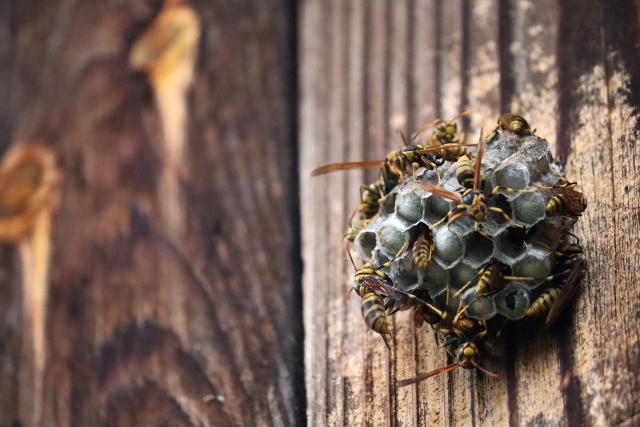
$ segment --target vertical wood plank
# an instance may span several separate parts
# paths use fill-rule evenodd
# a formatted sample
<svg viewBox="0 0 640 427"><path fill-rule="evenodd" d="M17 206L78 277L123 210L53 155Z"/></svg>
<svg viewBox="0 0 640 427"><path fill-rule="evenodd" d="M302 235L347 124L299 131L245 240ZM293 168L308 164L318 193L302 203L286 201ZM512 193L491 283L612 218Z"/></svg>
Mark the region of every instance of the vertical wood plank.
<svg viewBox="0 0 640 427"><path fill-rule="evenodd" d="M494 128L495 122L501 113L500 58L500 9L501 5L499 0L484 0L469 3L470 8L468 20L469 30L468 45L464 46L468 60L468 82L467 89L468 107L475 112L468 117L470 122L466 142L476 142L481 127L484 126L485 136ZM499 378L491 378L479 372L474 373L477 402L474 408L473 418L476 425L499 425L509 419L508 394L508 377L506 348L500 339L495 345L492 354L485 354L481 362L488 370L496 374Z"/></svg>
<svg viewBox="0 0 640 427"><path fill-rule="evenodd" d="M389 2L385 0L379 0L368 3L366 35L367 45L367 57L365 74L366 84L366 137L370 150L370 158L379 159L385 157L395 144L391 141L392 130L390 131L387 99L389 95L389 65L388 58L390 45L388 40L391 33L389 25ZM364 380L366 384L364 414L364 424L371 426L387 426L392 424L393 415L391 411L391 370L389 354L381 338L370 331L365 331L365 363ZM366 182L372 182L376 179L378 171L373 170L366 173Z"/></svg>
<svg viewBox="0 0 640 427"><path fill-rule="evenodd" d="M437 36L439 43L439 68L438 72L439 88L439 117L446 119L451 119L461 112L463 107L462 102L463 71L462 67L463 53L463 18L463 0L452 0L439 2L440 14L438 21L440 30Z"/></svg>
<svg viewBox="0 0 640 427"><path fill-rule="evenodd" d="M349 160L381 158L400 144L393 130L405 122L413 130L437 117L452 118L467 107L477 110L470 122L468 139L483 125L491 129L503 108L525 115L541 136L553 142L557 128L558 157L571 160L566 173L580 182L590 203L578 231L590 262L589 278L584 281L576 303L569 306L551 331L545 333L537 323L524 321L507 327L503 347L482 362L488 369L499 374L498 380L460 370L396 392L393 381L446 365L444 351L436 349L428 329L414 331L408 312L394 316L394 352L389 355L378 336L362 325L358 302L348 302L340 326L332 325L337 320L326 318L327 326L343 332L342 374L344 399L353 396L344 410L327 409L341 425L588 425L633 425L637 409L635 367L637 334L630 321L639 310L619 301L637 301L637 286L610 288L604 282L637 283L636 272L626 268L619 248L614 260L605 241L612 241L631 254L637 238L618 229L618 224L637 231L636 201L629 196L637 186L632 168L637 154L630 144L634 139L637 72L628 40L636 40L637 11L630 1L613 8L595 0L579 6L572 0L559 1L560 16L554 14L556 3L549 2L539 9L528 2L489 0L479 2L414 0L398 3L382 2L354 2L345 13L352 14L364 8L364 18L350 15L349 60L343 67L348 70L349 92L345 132ZM330 222L351 209L342 209L326 216L322 232L344 232ZM597 182L598 176L612 176L610 182L625 182L611 194ZM347 174L351 187L375 179L375 170L364 179L356 171ZM619 349L610 357L599 350L615 342ZM362 117L362 139L353 128L356 117ZM348 287L353 272L342 270ZM346 204L355 203L350 193L346 192ZM359 52L362 48L362 70L358 71ZM578 37L572 33L579 26L583 30ZM325 389L328 394L339 393L333 388ZM314 276L322 268L314 264ZM337 133L328 139L344 138ZM329 338L323 344L335 346ZM314 158L314 167L323 163ZM329 195L320 200L329 204ZM606 226L605 219L617 222ZM416 11L406 18L406 10ZM605 379L614 374L615 382Z"/></svg>
<svg viewBox="0 0 640 427"><path fill-rule="evenodd" d="M557 24L558 8L556 0L545 0L540 2L522 1L512 2L510 13L512 36L510 48L513 61L511 65L514 82L514 92L511 96L511 111L525 115L532 128L537 128L537 133L549 141L553 153L555 146L555 140L557 109L557 49L558 43L563 43L557 39Z"/></svg>
<svg viewBox="0 0 640 427"><path fill-rule="evenodd" d="M500 114L500 100L499 29L499 0L482 0L480 1L469 2L469 45L464 47L469 58L466 72L468 76L467 95L469 108L475 111L469 118L470 125L466 142L476 142L481 126L485 125L485 133L491 130Z"/></svg>
<svg viewBox="0 0 640 427"><path fill-rule="evenodd" d="M295 68L293 3L273 1L232 3L189 1L204 25L193 86L189 93L185 171L181 171L179 192L185 197L185 238L169 238L159 207L163 195L158 179L172 159L163 158L159 136L160 120L146 77L131 70L126 59L132 42L156 15L163 1L100 2L86 0L34 2L6 1L0 7L0 75L2 150L10 143L38 141L51 147L63 172L60 205L52 228L53 256L47 324L47 358L43 412L46 426L191 425L299 425L304 422L301 349L298 237L295 133L295 90L290 86ZM2 372L0 376L0 425L30 426L34 393L18 374L28 355L13 351L16 338L0 329ZM9 280L3 275L0 292L2 316L20 316L15 308L5 311L6 295L20 306ZM2 272L14 274L4 263L15 262L10 254L2 253Z"/></svg>
<svg viewBox="0 0 640 427"><path fill-rule="evenodd" d="M395 149L402 146L401 138L395 132L395 128L402 128L408 139L412 132L407 126L411 112L409 110L409 56L413 53L408 51L412 29L410 18L410 0L404 0L390 2L390 33L388 38L389 68L388 120L390 129L393 133L392 141ZM414 329L409 312L405 312L393 318L393 352L390 384L394 384L398 377L403 378L415 372L415 350ZM416 400L415 389L411 388L396 389L391 395L391 405L393 425L400 426L412 426L416 424L415 414Z"/></svg>
<svg viewBox="0 0 640 427"><path fill-rule="evenodd" d="M439 62L440 106L439 110L441 118L448 120L458 115L464 108L464 85L465 81L464 70L464 48L463 44L465 28L464 23L465 3L461 0L440 2L441 13L440 20L441 30L437 37L440 41ZM470 372L458 369L446 375L445 398L446 411L445 419L450 425L471 426L473 422L473 410L476 390Z"/></svg>
<svg viewBox="0 0 640 427"><path fill-rule="evenodd" d="M329 302L326 293L326 278L323 273L324 269L312 268L327 262L323 254L323 242L327 234L323 211L317 208L325 205L324 194L318 181L312 181L310 177L311 170L319 164L326 163L327 158L323 135L327 128L325 116L323 81L317 77L325 74L328 47L325 45L327 12L322 3L309 1L302 4L300 11L300 92L301 96L300 107L300 170L301 220L302 224L313 224L313 226L304 226L302 232L302 249L305 266L303 277L305 340L305 381L307 393L307 422L311 425L326 425L326 391L325 348L327 317L320 308Z"/></svg>
<svg viewBox="0 0 640 427"><path fill-rule="evenodd" d="M361 160L370 158L368 151L369 144L365 137L365 121L364 100L366 96L365 89L365 50L366 0L351 0L348 7L348 35L347 68L348 92L346 122L346 145L349 160ZM360 311L360 300L352 293L352 298L346 301L344 320L343 359L344 383L344 425L362 425L364 418L364 397L365 393L364 368L364 354L363 341L366 331ZM365 180L363 170L354 170L347 173L348 186L346 206L349 215L359 202L359 187ZM344 262L344 273L341 281L344 297L353 278L353 269L350 262Z"/></svg>
<svg viewBox="0 0 640 427"><path fill-rule="evenodd" d="M511 2L506 17L510 20L511 38L509 45L511 63L507 65L512 74L514 93L505 93L505 98L511 99L511 111L523 115L540 136L548 140L554 152L556 127L557 83L556 51L557 45L557 17L555 0L536 4L525 2ZM560 346L557 337L539 330L537 325L515 325L506 336L507 346L515 349L512 362L517 368L510 381L509 396L512 402L511 421L517 425L524 425L528 422L537 422L550 425L565 425L563 409L559 352ZM568 174L570 181L575 178ZM527 335L527 339L517 338Z"/></svg>
<svg viewBox="0 0 640 427"><path fill-rule="evenodd" d="M575 306L567 320L570 329L560 335L563 347L561 358L563 392L569 425L606 426L637 422L640 400L638 393L638 362L639 334L636 321L640 315L637 258L639 220L637 191L640 186L637 166L640 152L637 142L640 80L635 43L639 40L637 5L631 1L612 3L595 1L589 5L569 0L560 1L559 53L559 84L560 88L558 150L562 156L568 156L568 171L581 184L590 205L577 229L589 263L588 277L581 288Z"/></svg>
<svg viewBox="0 0 640 427"><path fill-rule="evenodd" d="M439 93L438 80L439 66L438 37L440 25L439 7L436 0L415 0L413 11L413 54L413 65L410 71L412 80L413 93L409 93L411 101L411 112L410 117L414 121L408 125L413 131L436 119L439 108ZM445 396L446 376L440 376L407 388L416 389L416 402L412 409L416 412L417 426L440 426L445 425L445 409L446 405ZM447 360L446 352L437 348L431 328L425 325L420 329L415 330L415 373L408 371L400 379L409 378L413 375L431 371L445 365ZM422 137L422 141L431 134L427 131Z"/></svg>

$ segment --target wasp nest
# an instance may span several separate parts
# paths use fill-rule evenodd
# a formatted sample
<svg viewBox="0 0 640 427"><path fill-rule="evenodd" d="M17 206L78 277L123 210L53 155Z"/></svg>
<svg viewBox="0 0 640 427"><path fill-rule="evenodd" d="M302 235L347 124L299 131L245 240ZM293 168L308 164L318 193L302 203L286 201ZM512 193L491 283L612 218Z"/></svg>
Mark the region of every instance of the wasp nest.
<svg viewBox="0 0 640 427"><path fill-rule="evenodd" d="M404 386L459 367L471 369L477 368L489 375L494 375L479 366L480 348L490 349L488 319L499 316L515 321L526 316L545 317L548 327L571 297L584 271L584 259L582 248L568 239L569 230L587 206L585 198L562 174L560 165L553 161L548 142L531 131L525 119L515 114L505 114L498 120L498 127L486 140L480 135L475 156L461 141L455 121L438 120L422 129L434 126L433 133L426 144L408 145L389 154L382 163L378 180L374 183L362 186L359 224L351 224L345 238L353 243L358 254L367 263L355 273L354 290L362 299L362 315L368 327L381 335L386 345L390 347L387 317L398 310L414 307L414 322L418 328L426 321L443 337L444 347L458 361L444 368L396 383ZM314 175L340 170L353 164L330 164L315 170Z"/></svg>
<svg viewBox="0 0 640 427"><path fill-rule="evenodd" d="M527 130L516 133L499 127L489 139L485 141L481 169L485 178L481 186L487 208L498 208L505 214L489 211L487 220L476 226L476 222L470 215L462 215L454 221L442 220L457 207L455 202L416 185L407 173L405 185L399 184L382 199L379 212L354 239L355 248L360 257L374 266L381 266L393 259L391 265L383 269L397 288L407 292L421 288L427 290L435 307L443 311L455 312L463 304L469 317L477 319L489 319L499 314L511 320L522 319L536 297L548 282L556 261L556 248L559 242L552 237L563 227L562 216L550 215L545 207L567 182L563 177L560 165L554 161L547 141ZM418 169L417 179L453 192L461 188L456 175L456 162L447 162L433 170ZM426 269L416 268L412 260L412 250L406 243L415 241L422 223L430 228L433 240L433 256ZM477 284L482 269L497 261L502 264L502 276L514 279L504 281L504 288L492 293L479 294Z"/></svg>

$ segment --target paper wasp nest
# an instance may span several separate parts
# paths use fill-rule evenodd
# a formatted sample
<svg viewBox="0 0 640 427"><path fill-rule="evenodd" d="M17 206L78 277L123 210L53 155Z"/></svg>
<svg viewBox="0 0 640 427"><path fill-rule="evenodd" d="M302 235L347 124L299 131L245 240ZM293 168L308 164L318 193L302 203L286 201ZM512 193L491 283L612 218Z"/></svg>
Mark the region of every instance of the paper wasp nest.
<svg viewBox="0 0 640 427"><path fill-rule="evenodd" d="M481 170L487 174L483 189L487 207L499 207L513 220L525 228L518 228L498 213L490 212L488 220L480 227L490 238L481 235L475 228L475 222L466 214L452 222L444 221L433 229L434 254L425 271L412 267L411 251L409 247L385 270L398 288L407 291L420 287L428 291L438 309L455 312L462 300L465 306L470 304L467 313L468 317L489 319L498 313L512 320L523 318L533 299L531 291L540 286L551 272L555 262L553 230L561 226L559 218L545 216L545 205L554 194L533 184L550 187L560 184L560 164L554 163L547 141L529 132L520 135L509 131L497 130L493 136L485 142ZM411 174L407 172L405 185L399 184L382 200L379 214L357 236L354 242L356 250L363 260L369 261L373 253L375 265L381 265L394 257L406 241L415 239L419 222L433 226L455 208L454 202L414 186ZM506 266L510 276L539 278L539 280L508 281L506 287L501 291L478 298L475 284L455 298L454 294L468 282L476 278L480 269L486 266L492 259L496 259ZM444 189L455 191L460 187L455 175L456 162L448 162L437 168ZM438 186L436 171L419 169L417 175L419 179ZM512 192L502 189L491 197L491 191L497 186L515 190L536 189L531 192ZM445 307L448 286L449 306Z"/></svg>

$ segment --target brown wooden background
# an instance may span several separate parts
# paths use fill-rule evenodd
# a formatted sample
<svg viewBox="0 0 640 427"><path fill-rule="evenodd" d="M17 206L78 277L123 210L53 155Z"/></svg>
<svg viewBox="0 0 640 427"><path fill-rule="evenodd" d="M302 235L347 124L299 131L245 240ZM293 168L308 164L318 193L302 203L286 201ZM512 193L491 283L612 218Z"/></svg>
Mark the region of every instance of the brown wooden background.
<svg viewBox="0 0 640 427"><path fill-rule="evenodd" d="M640 90L638 6L632 1L562 0L521 1L497 0L307 0L300 3L300 163L304 275L305 358L309 424L338 426L640 426L640 283L638 249L640 243L638 113ZM477 112L465 122L469 135L477 135L481 125L490 130L502 111L521 112L552 145L557 157L567 164L567 175L580 183L590 205L577 228L590 268L576 299L548 334L531 322L512 325L497 356L485 362L498 379L460 370L395 392L393 382L446 365L446 356L435 345L428 327L415 331L408 313L395 315L393 353L389 353L378 335L367 331L360 314L358 298L345 299L354 274L351 265L340 260L337 248L348 218L359 200L358 185L373 180L376 172L355 171L310 179L309 172L327 162L381 158L402 143L393 130L399 125L411 132L438 117L451 118L469 107Z"/></svg>
<svg viewBox="0 0 640 427"><path fill-rule="evenodd" d="M51 0L35 1L9 0L0 2L0 147L3 152L16 141L39 141L53 147L65 176L53 233L53 260L47 329L48 357L44 383L44 426L291 426L304 424L305 400L303 378L299 232L295 134L295 5L289 1L191 1L203 24L193 89L190 93L186 158L189 168L181 189L187 200L186 240L168 243L160 219L158 179L162 167L159 118L146 77L131 71L126 60L132 42L158 13L161 0ZM21 352L19 279L15 249L1 249L0 290L0 426L31 426L34 395L22 373L30 355Z"/></svg>
<svg viewBox="0 0 640 427"><path fill-rule="evenodd" d="M31 0L0 1L0 149L4 151L17 141L40 141L54 148L65 177L53 234L54 247L47 329L48 358L45 376L44 416L47 426L179 425L184 426L394 425L399 426L640 426L639 265L638 110L638 5L633 0L475 0L284 0L190 1L203 23L194 87L189 96L188 173L182 188L187 200L186 240L167 242L160 219L158 179L161 169L158 117L146 78L127 68L127 49L159 10L161 0ZM548 334L526 321L507 330L503 346L486 363L499 379L459 371L395 392L390 384L447 363L426 329L415 331L406 313L394 317L394 352L389 354L377 335L366 331L356 299L345 299L354 271L340 259L337 248L347 220L358 200L358 184L371 180L376 172L357 171L310 179L310 170L326 162L380 158L401 144L393 129L399 125L411 131L437 117L450 118L468 107L477 112L463 123L473 136L482 124L489 129L502 111L520 112L553 144L570 177L580 182L590 204L577 230L589 261L589 273L575 301ZM23 373L29 354L22 351L18 257L14 247L0 247L0 426L29 426L33 399Z"/></svg>

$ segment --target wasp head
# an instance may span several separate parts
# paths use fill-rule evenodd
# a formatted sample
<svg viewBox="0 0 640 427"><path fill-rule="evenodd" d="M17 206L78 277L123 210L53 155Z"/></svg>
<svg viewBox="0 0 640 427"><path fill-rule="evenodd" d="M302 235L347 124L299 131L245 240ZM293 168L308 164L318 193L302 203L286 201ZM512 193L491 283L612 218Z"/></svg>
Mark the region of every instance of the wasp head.
<svg viewBox="0 0 640 427"><path fill-rule="evenodd" d="M458 361L460 367L467 369L472 369L477 367L477 359L479 355L479 351L477 346L471 342L465 342L455 350L454 355Z"/></svg>

